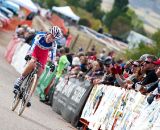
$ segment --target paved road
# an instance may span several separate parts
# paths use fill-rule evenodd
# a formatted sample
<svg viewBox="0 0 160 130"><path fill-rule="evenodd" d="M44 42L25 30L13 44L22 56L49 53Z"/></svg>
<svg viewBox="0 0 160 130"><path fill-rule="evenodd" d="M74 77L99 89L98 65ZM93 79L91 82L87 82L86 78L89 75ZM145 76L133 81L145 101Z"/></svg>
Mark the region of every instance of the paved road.
<svg viewBox="0 0 160 130"><path fill-rule="evenodd" d="M21 117L18 116L16 111L14 112L10 111L10 107L11 101L13 97L12 90L12 86L14 81L19 74L5 61L3 57L6 46L12 34L13 33L4 33L0 32L0 130L76 130L70 124L65 122L61 117L54 112L52 111L51 107L48 106L40 102L39 103L38 97L34 96L32 100L32 104L31 108L26 109Z"/></svg>

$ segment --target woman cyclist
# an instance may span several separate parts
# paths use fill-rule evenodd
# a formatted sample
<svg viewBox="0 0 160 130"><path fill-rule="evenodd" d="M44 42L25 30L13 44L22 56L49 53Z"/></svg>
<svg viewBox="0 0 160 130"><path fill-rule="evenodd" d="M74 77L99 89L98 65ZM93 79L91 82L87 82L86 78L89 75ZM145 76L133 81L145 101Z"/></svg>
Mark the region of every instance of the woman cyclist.
<svg viewBox="0 0 160 130"><path fill-rule="evenodd" d="M17 78L14 84L14 91L12 91L16 94L19 90L20 92L20 87L22 84L26 76L33 70L36 65L36 61L40 62L42 66L39 70L38 73L38 77L40 76L42 72L47 61L49 51L51 51L51 59L54 60L56 53L57 46L56 41L56 40L61 38L63 36L62 33L61 29L57 26L53 26L50 30L50 31L45 33L39 34L36 35L33 41L32 47L31 50L31 60L27 62L26 67L25 67L23 72L19 78Z"/></svg>

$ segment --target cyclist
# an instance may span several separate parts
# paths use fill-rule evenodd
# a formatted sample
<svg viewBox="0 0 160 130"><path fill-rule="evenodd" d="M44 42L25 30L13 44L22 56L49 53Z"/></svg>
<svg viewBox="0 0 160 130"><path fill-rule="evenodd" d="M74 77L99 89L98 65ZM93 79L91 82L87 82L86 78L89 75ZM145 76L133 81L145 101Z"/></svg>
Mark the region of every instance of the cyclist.
<svg viewBox="0 0 160 130"><path fill-rule="evenodd" d="M57 46L56 41L58 39L62 38L62 33L61 29L57 26L53 26L50 30L49 32L44 33L40 34L40 33L36 35L33 41L32 47L31 50L31 60L27 62L26 67L25 67L23 72L19 78L18 77L14 84L14 91L12 91L16 94L20 89L20 85L21 86L26 76L33 70L36 65L36 61L40 62L42 66L39 70L38 73L38 77L40 76L42 72L47 61L48 55L50 50L52 52L51 57L52 60L54 60L56 53Z"/></svg>

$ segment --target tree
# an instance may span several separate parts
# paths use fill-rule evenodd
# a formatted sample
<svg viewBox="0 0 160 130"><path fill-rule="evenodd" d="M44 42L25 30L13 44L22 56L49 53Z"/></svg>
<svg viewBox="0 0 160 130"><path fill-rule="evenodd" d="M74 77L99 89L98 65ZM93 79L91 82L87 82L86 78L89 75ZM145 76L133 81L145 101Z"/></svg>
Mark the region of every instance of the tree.
<svg viewBox="0 0 160 130"><path fill-rule="evenodd" d="M110 31L111 34L115 36L118 36L124 39L126 35L125 34L129 32L131 30L132 26L129 19L123 16L120 16L118 17L113 21Z"/></svg>
<svg viewBox="0 0 160 130"><path fill-rule="evenodd" d="M153 34L152 39L156 42L158 43L156 44L160 44L160 28L158 31Z"/></svg>
<svg viewBox="0 0 160 130"><path fill-rule="evenodd" d="M101 7L102 0L88 0L86 3L86 10L90 12L97 10L100 6Z"/></svg>
<svg viewBox="0 0 160 130"><path fill-rule="evenodd" d="M128 0L115 0L113 6L112 10L108 13L106 15L105 23L109 28L110 29L112 25L114 19L115 19L119 16L125 14L123 13L127 12L128 8L128 4L129 4Z"/></svg>
<svg viewBox="0 0 160 130"><path fill-rule="evenodd" d="M128 0L115 0L114 4L113 5L113 9L116 8L120 10L125 10L127 7L129 3Z"/></svg>
<svg viewBox="0 0 160 130"><path fill-rule="evenodd" d="M79 5L79 1L75 0L67 0L68 3L73 6L78 7Z"/></svg>
<svg viewBox="0 0 160 130"><path fill-rule="evenodd" d="M52 9L53 6L58 6L58 1L56 0L45 0L45 2L48 8Z"/></svg>

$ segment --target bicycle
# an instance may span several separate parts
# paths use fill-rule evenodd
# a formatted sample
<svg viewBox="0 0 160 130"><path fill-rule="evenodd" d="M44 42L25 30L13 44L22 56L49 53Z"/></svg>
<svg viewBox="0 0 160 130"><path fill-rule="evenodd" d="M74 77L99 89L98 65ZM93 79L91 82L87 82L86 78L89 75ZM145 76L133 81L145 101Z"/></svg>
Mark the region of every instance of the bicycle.
<svg viewBox="0 0 160 130"><path fill-rule="evenodd" d="M37 73L39 68L40 66L41 68L41 62L40 64L37 60L36 65L36 66L33 70L25 79L21 87L20 86L20 90L16 95L15 93L14 99L11 106L11 110L14 111L17 107L19 103L20 103L20 106L18 110L18 115L20 116L23 112L25 109L27 105L27 104L32 96L36 87L36 83L38 79ZM28 59L29 60L32 58ZM21 104L20 102L21 101Z"/></svg>

